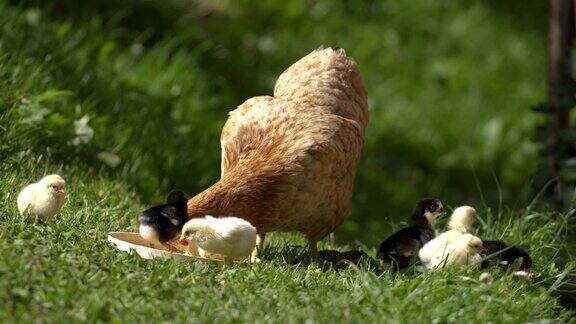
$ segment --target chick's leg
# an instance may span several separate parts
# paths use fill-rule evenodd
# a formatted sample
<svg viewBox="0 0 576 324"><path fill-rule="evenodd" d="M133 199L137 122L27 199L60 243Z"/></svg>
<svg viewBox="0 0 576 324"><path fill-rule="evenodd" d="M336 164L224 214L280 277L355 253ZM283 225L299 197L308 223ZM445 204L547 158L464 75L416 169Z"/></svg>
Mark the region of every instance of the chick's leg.
<svg viewBox="0 0 576 324"><path fill-rule="evenodd" d="M169 242L165 243L163 245L166 250L172 252L177 252L180 250L176 247L175 247L173 243Z"/></svg>
<svg viewBox="0 0 576 324"><path fill-rule="evenodd" d="M258 260L258 255L262 252L264 244L266 233L260 233L262 234L257 234L256 239L256 245L251 255L251 261L256 262L255 260Z"/></svg>
<svg viewBox="0 0 576 324"><path fill-rule="evenodd" d="M266 233L256 234L256 244L251 254L246 258L249 263L260 262L260 260L258 256L261 252L263 248L264 241Z"/></svg>

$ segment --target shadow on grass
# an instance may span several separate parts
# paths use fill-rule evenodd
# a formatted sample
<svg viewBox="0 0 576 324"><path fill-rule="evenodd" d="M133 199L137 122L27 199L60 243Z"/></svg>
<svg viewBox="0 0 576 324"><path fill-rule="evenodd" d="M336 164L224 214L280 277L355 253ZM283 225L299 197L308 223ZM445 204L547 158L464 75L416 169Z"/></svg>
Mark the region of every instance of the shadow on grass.
<svg viewBox="0 0 576 324"><path fill-rule="evenodd" d="M379 261L371 257L363 251L359 250L338 251L336 250L318 250L319 258L319 262L315 264L324 271L334 270L338 271L347 269L351 267L354 267L373 272L379 276L383 271ZM264 261L270 262L271 261L294 266L298 268L305 268L314 263L311 262L309 250L300 246L290 245L265 247L260 258Z"/></svg>

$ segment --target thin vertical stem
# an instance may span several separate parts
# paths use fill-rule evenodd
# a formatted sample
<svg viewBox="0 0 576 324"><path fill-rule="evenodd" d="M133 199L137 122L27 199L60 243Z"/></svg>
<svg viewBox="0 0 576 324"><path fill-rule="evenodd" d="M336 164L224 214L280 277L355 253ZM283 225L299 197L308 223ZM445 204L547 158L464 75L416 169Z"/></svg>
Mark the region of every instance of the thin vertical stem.
<svg viewBox="0 0 576 324"><path fill-rule="evenodd" d="M551 150L547 160L550 169L553 177L556 181L556 195L561 194L561 184L559 170L559 163L562 153L559 148L560 140L559 135L561 131L570 128L570 112L566 109L558 109L566 100L566 91L561 90L566 89L574 84L571 71L572 51L574 43L575 29L575 0L550 0L549 31L549 56L548 89L549 104L553 111L549 121L552 125L553 132L548 139L547 144Z"/></svg>

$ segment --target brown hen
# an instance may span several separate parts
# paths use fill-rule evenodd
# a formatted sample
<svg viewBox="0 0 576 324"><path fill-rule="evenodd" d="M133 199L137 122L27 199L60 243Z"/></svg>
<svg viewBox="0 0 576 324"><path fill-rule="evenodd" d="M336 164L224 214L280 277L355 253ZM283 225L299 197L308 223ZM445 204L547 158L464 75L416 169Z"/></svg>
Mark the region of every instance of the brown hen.
<svg viewBox="0 0 576 324"><path fill-rule="evenodd" d="M317 242L333 231L349 214L349 206L357 164L361 154L368 115L366 90L356 63L341 49L336 50L329 48L314 51L291 66L281 74L276 83L273 96L252 97L230 113L221 135L222 156L221 179L215 184L188 201L188 217L193 218L208 215L242 217L254 225L262 239L267 232L278 231L299 231L308 237L312 258L317 258Z"/></svg>

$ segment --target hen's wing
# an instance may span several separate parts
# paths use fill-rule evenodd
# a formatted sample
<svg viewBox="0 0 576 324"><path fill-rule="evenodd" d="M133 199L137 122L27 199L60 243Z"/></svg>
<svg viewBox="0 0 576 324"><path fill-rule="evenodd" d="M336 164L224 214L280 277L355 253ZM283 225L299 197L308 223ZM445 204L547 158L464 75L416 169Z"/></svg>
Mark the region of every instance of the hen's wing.
<svg viewBox="0 0 576 324"><path fill-rule="evenodd" d="M253 97L229 113L229 117L224 126L221 135L221 178L236 165L241 155L246 153L254 149L251 138L255 138L265 131L266 125L263 124L264 117L274 109L279 107L277 100L269 96Z"/></svg>
<svg viewBox="0 0 576 324"><path fill-rule="evenodd" d="M363 139L361 128L355 121L326 112L308 109L304 103L264 96L251 98L231 112L221 134L222 160L222 177L237 166L238 162L249 155L253 157L257 154L261 159L279 158L288 164L292 162L305 163L309 157L322 157L330 160L332 164L339 163L349 163L359 156ZM342 157L346 161L336 161L332 159Z"/></svg>

